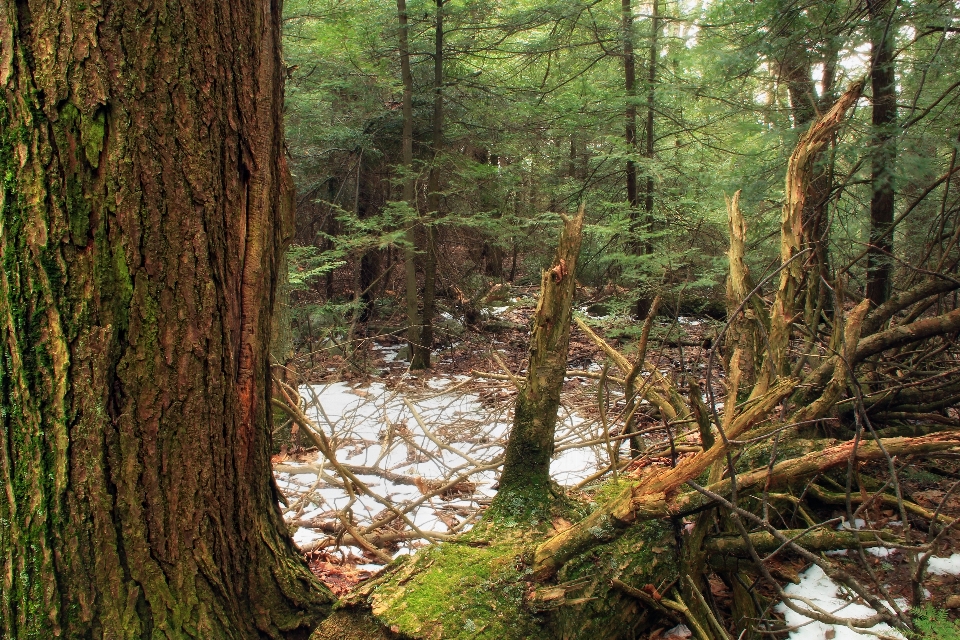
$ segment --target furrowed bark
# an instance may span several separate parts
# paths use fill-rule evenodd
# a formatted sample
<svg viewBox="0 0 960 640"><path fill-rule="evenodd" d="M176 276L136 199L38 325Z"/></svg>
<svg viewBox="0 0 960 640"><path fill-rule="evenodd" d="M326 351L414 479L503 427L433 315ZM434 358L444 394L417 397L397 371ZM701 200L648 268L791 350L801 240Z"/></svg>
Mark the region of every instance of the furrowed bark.
<svg viewBox="0 0 960 640"><path fill-rule="evenodd" d="M269 464L271 419L268 350L278 264L291 213L291 180L283 157L279 5L189 1L146 6L131 2L81 4L4 1L0 6L0 164L3 170L0 299L0 516L0 634L5 638L139 638L144 637L299 638L324 617L333 598L310 573L290 539L279 512Z"/></svg>

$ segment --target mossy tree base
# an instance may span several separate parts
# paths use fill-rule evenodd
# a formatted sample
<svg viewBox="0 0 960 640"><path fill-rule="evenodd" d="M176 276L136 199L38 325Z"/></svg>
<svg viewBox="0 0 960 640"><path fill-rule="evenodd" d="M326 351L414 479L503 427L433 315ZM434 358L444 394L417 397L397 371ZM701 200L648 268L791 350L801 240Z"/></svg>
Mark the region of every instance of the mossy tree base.
<svg viewBox="0 0 960 640"><path fill-rule="evenodd" d="M484 524L458 541L423 550L414 557L398 560L380 577L366 585L340 604L338 610L318 628L310 640L338 640L342 638L385 640L393 638L522 640L530 638L609 639L630 637L659 620L659 614L645 613L647 605L613 585L614 578L640 589L649 583L660 587L677 579L679 564L672 525L655 520L568 562L552 584L537 584L530 565L534 549L557 532L552 523L576 518L586 505L569 505L535 526L510 520L486 518Z"/></svg>

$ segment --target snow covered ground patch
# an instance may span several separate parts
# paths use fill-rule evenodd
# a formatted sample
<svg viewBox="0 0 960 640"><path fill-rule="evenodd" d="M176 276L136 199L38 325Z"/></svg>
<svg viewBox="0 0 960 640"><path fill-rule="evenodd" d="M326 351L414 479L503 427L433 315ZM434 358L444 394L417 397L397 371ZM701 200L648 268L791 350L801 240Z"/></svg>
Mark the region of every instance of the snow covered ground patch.
<svg viewBox="0 0 960 640"><path fill-rule="evenodd" d="M783 590L787 595L805 598L821 609L835 616L850 619L867 618L876 614L876 611L867 605L855 603L819 566L814 565L800 574L800 584L790 584ZM828 637L837 640L859 640L867 636L883 635L904 638L900 633L885 623L881 623L871 628L869 633L862 633L852 628L841 625L824 623L807 617L780 603L775 610L784 614L786 623L791 629L790 636L791 640L823 640ZM796 599L795 604L802 608L809 606ZM901 602L898 606L906 607L906 602Z"/></svg>
<svg viewBox="0 0 960 640"><path fill-rule="evenodd" d="M955 553L948 558L932 557L928 564L927 573L937 575L953 575L960 576L960 553Z"/></svg>
<svg viewBox="0 0 960 640"><path fill-rule="evenodd" d="M787 595L805 598L821 609L837 617L850 619L867 618L877 613L873 608L855 601L855 597L827 576L820 567L814 565L800 574L800 583L787 585L783 590ZM881 623L867 630L860 631L847 626L816 621L793 610L781 602L776 607L777 611L784 614L786 625L790 628L790 640L822 640L827 637L836 640L858 640L865 637L885 636L903 638L902 634L885 623ZM960 552L947 558L933 557L929 560L928 573L939 575L960 575ZM894 551L871 547L870 552L881 557L885 557ZM911 606L903 599L896 599L895 604L903 612ZM804 602L795 599L796 606L808 608ZM887 554L875 553L887 550ZM858 521L859 527L864 526Z"/></svg>
<svg viewBox="0 0 960 640"><path fill-rule="evenodd" d="M337 451L337 460L361 482L345 484L341 476L319 452L275 464L276 483L288 499L284 518L298 526L294 539L304 550L329 547L344 518L349 518L353 527L371 538L393 536L395 553L408 553L426 537L441 540L451 534L468 530L495 494L499 465L512 421L512 400L497 393L466 393L462 388L469 377L430 378L422 390L393 391L378 383L356 387L341 383L300 387L305 413L324 434ZM551 466L552 476L562 485L574 485L608 463L600 425L562 407L557 424L558 451ZM388 518L395 508L403 516L374 530L370 524ZM347 550L358 555L361 550L352 548Z"/></svg>

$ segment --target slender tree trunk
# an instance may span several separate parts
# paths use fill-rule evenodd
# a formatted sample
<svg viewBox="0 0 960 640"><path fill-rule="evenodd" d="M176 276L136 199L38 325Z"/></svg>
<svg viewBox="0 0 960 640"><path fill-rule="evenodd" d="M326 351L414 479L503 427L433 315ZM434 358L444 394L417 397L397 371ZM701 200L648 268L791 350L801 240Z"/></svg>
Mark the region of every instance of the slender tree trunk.
<svg viewBox="0 0 960 640"><path fill-rule="evenodd" d="M880 305L890 297L892 274L892 262L889 255L893 250L892 235L888 233L894 218L894 196L893 169L896 153L895 131L897 115L893 41L895 30L892 23L895 6L888 0L868 0L869 21L872 61L871 69L872 105L872 122L874 134L874 151L872 158L871 178L873 187L870 211L870 248L868 256L866 297L875 305Z"/></svg>
<svg viewBox="0 0 960 640"><path fill-rule="evenodd" d="M640 204L636 165L632 159L627 162L627 188L632 230L635 236L633 250L636 255L653 254L653 246L647 237L636 237L650 232L653 223L654 185L652 173L648 169L644 187L644 208L642 222L639 208ZM633 42L633 12L630 0L622 0L623 49L627 99L626 128L626 140L631 154L637 150L637 103L635 58ZM651 12L651 31L648 53L647 94L644 130L645 141L643 155L651 162L655 156L654 147L655 86L658 57L659 21L659 0L653 0ZM650 304L651 297L642 292L635 304L635 317L643 318Z"/></svg>
<svg viewBox="0 0 960 640"><path fill-rule="evenodd" d="M405 173L403 180L403 198L413 210L416 210L415 181L413 170L413 123L412 100L413 83L410 62L408 34L408 18L405 0L397 0L399 27L399 48L403 89L402 108L403 125L402 138L402 160ZM417 266L416 251L416 219L412 214L405 233L406 246L404 252L406 301L408 322L407 338L412 367L414 358L418 351L418 346L421 342L421 322L418 301Z"/></svg>
<svg viewBox="0 0 960 640"><path fill-rule="evenodd" d="M428 210L426 223L424 227L425 239L423 301L420 340L413 353L411 364L411 369L423 369L431 367L431 353L434 341L432 324L435 313L437 254L435 220L439 215L440 201L440 160L443 149L443 45L443 0L435 0L436 9L434 67L434 104L432 124L432 143L433 159L428 178Z"/></svg>
<svg viewBox="0 0 960 640"><path fill-rule="evenodd" d="M631 0L622 0L622 29L624 70L626 101L625 122L625 139L628 153L634 153L636 149L637 119L636 90L636 75L634 46L633 11ZM630 212L631 228L634 234L639 234L641 227L638 219L639 213L639 205L636 162L631 158L626 165L626 179L627 199ZM643 253L643 243L635 238L633 242L637 253Z"/></svg>
<svg viewBox="0 0 960 640"><path fill-rule="evenodd" d="M581 243L584 212L582 207L575 218L566 219L552 268L543 272L540 298L536 311L531 339L527 380L517 399L513 426L505 453L505 461L495 504L511 509L515 508L515 495L525 495L535 502L548 496L550 463L554 450L555 429L567 359L575 282L575 271Z"/></svg>
<svg viewBox="0 0 960 640"><path fill-rule="evenodd" d="M654 121L655 113L655 91L657 79L657 67L659 55L659 0L653 0L651 15L651 34L648 65L647 108L645 130L645 145L644 156L651 164L655 157ZM645 224L648 233L652 230L653 224L654 198L654 183L652 170L648 168L646 180L644 204ZM646 241L645 246L645 252L650 255L653 251L652 242Z"/></svg>
<svg viewBox="0 0 960 640"><path fill-rule="evenodd" d="M322 619L332 598L311 575L289 537L279 511L269 461L271 419L268 353L278 265L292 210L292 185L283 154L279 4L186 1L145 5L128 1L80 4L4 1L0 7L0 162L3 172L0 244L0 474L0 636L7 638L298 638Z"/></svg>
<svg viewBox="0 0 960 640"><path fill-rule="evenodd" d="M357 164L354 189L354 212L358 219L367 220L379 214L386 201L390 199L389 193L392 186L384 175L384 164L378 160L372 160L361 150L356 160ZM379 294L377 283L385 279L385 275L389 270L389 252L373 247L367 249L360 257L359 269L356 275L354 288L359 298L360 307L357 316L358 322L367 323L373 318L376 300Z"/></svg>

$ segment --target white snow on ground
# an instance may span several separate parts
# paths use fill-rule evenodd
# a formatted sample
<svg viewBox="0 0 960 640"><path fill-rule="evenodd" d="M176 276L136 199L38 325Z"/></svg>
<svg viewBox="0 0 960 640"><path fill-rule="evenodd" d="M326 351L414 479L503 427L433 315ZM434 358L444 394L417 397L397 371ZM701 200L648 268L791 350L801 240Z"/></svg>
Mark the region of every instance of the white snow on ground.
<svg viewBox="0 0 960 640"><path fill-rule="evenodd" d="M397 359L399 351L402 349L402 345L398 345L386 346L374 343L372 348L373 350L382 352L381 355L385 363L392 363Z"/></svg>
<svg viewBox="0 0 960 640"><path fill-rule="evenodd" d="M960 553L956 553L947 558L932 557L928 564L927 572L931 574L940 575L960 575Z"/></svg>
<svg viewBox="0 0 960 640"><path fill-rule="evenodd" d="M877 612L868 606L855 603L845 597L839 586L823 572L821 568L815 565L800 574L800 584L790 584L783 590L787 595L800 596L808 599L827 612L839 617L848 618L865 618L873 615ZM839 640L860 640L869 634L861 633L843 625L832 625L813 620L794 611L781 602L775 609L784 614L786 624L790 627L798 627L790 632L790 640L822 640L829 637ZM904 637L884 622L873 627L870 632L898 637ZM795 601L802 608L806 608L803 602ZM835 635L827 635L831 629Z"/></svg>
<svg viewBox="0 0 960 640"><path fill-rule="evenodd" d="M866 618L877 613L871 607L853 602L853 597L848 595L845 590L826 575L820 567L814 565L800 574L800 584L789 584L783 591L788 595L806 597L822 609L836 616L846 618ZM880 634L903 638L901 634L884 623L879 624L870 629L872 633L860 632L842 625L832 625L813 620L794 611L781 602L775 609L784 614L786 624L791 627L799 627L790 632L790 640L824 640L828 631L833 630L835 640L856 640ZM931 557L928 567L928 573L943 575L960 575L960 552L947 558ZM868 551L882 557L895 551L871 548ZM902 610L908 609L909 605L905 600L897 599L896 604ZM802 608L807 607L803 602L794 601ZM863 526L862 521L856 521L859 527ZM887 554L875 553L886 550Z"/></svg>
<svg viewBox="0 0 960 640"><path fill-rule="evenodd" d="M300 387L300 392L306 404L306 412L336 447L338 462L356 467L372 467L407 477L405 482L395 482L375 474L356 474L379 499L356 491L352 498L343 487L331 465L318 453L301 462L284 462L274 476L291 507L285 511L288 522L335 521L337 512L349 507L355 526L361 529L385 512L387 502L409 510L408 519L421 531L447 534L449 525L457 525L476 512L496 494L497 468L473 472L502 455L512 420L512 401L485 405L477 395L457 389L467 376L429 379L425 390L390 391L381 382L357 388L344 383ZM574 485L607 464L607 453L603 444L580 446L585 441L602 441L602 427L562 407L557 424L558 451L551 466L552 477L562 485ZM474 491L444 499L438 496L424 500L421 491L411 482L415 477L426 481L445 482L459 478L475 484ZM326 538L326 534L301 526L293 538L302 546ZM466 522L459 530L468 530L472 523Z"/></svg>

